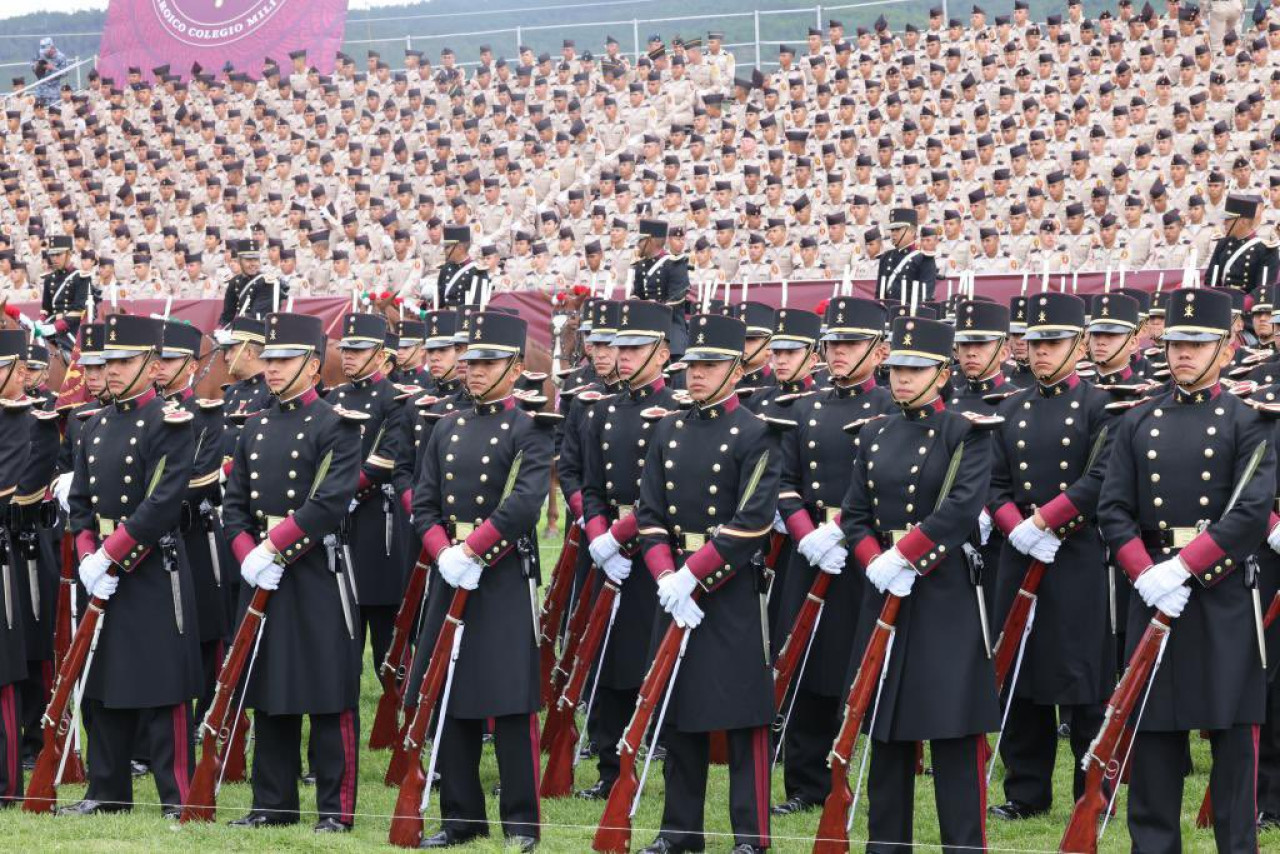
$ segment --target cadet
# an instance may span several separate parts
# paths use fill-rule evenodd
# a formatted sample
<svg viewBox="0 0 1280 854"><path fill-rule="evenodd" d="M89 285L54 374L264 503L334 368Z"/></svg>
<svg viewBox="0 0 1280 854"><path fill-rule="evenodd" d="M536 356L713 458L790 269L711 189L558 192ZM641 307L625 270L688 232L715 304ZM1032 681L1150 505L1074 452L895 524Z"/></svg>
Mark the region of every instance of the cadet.
<svg viewBox="0 0 1280 854"><path fill-rule="evenodd" d="M999 711L992 666L984 649L984 631L962 545L972 536L987 490L991 461L990 435L972 425L969 417L946 410L944 402L953 350L953 330L942 321L908 316L894 319L890 357L891 392L901 412L862 427L850 484L841 507L839 526L859 565L865 566L867 580L854 650L863 648L888 594L904 597L871 732L868 818L869 851L895 851L912 840L917 742L929 740L941 842L945 846L982 848L986 846L981 735L998 727Z"/></svg>
<svg viewBox="0 0 1280 854"><path fill-rule="evenodd" d="M425 390L431 385L430 374L425 365L426 359L425 341L426 325L422 320L410 319L401 319L394 330L396 337L396 365L387 377L396 385L413 386Z"/></svg>
<svg viewBox="0 0 1280 854"><path fill-rule="evenodd" d="M645 460L637 518L645 566L656 580L659 605L691 634L677 681L671 686L666 717L665 801L660 835L645 851L651 854L702 849L710 732L725 730L729 754L729 812L737 854L762 851L770 846L768 795L770 757L768 724L774 715L763 598L764 582L756 557L771 526L778 491L780 448L774 425L740 406L734 387L741 380L746 328L740 320L719 315L698 315L690 319L690 348L685 352L687 387L694 406L688 411L664 415L656 425ZM660 614L655 628L662 629L669 620ZM696 632L705 617L707 628Z"/></svg>
<svg viewBox="0 0 1280 854"><path fill-rule="evenodd" d="M218 325L226 328L237 316L247 316L260 319L272 310L273 306L287 300L287 287L273 276L262 272L260 252L251 240L241 240L235 249L241 272L228 281Z"/></svg>
<svg viewBox="0 0 1280 854"><path fill-rule="evenodd" d="M1010 323L1009 311L1006 307L987 300L964 300L955 305L955 325L956 359L961 379L948 403L958 411L986 415L995 413L999 401L986 399L1011 392L1002 369L1009 356L1008 338Z"/></svg>
<svg viewBox="0 0 1280 854"><path fill-rule="evenodd" d="M835 574L826 594L823 616L815 629L804 672L797 675L785 734L784 775L786 801L773 807L774 815L787 815L820 805L830 790L830 774L824 762L838 727L848 665L852 653L856 619L864 588L862 569L850 563L847 549L831 544L842 536L832 522L838 514L857 447L843 430L846 425L888 414L894 407L890 394L873 381L879 363L887 313L879 302L851 297L832 298L820 323L826 330L822 337L831 379L829 389L803 393L783 414L799 426L782 437L782 476L777 510L797 547L781 577L778 631L774 637L774 653L780 650L819 571ZM779 310L783 322L796 331L780 331L779 336L803 334L792 323L809 321L810 334L816 335L816 314Z"/></svg>
<svg viewBox="0 0 1280 854"><path fill-rule="evenodd" d="M672 326L668 336L673 361L679 361L687 345L686 299L689 291L688 259L685 255L676 256L666 253L665 246L669 231L667 222L654 219L642 219L639 223L640 239L637 249L638 258L631 264L632 274L631 298L661 302L672 308Z"/></svg>
<svg viewBox="0 0 1280 854"><path fill-rule="evenodd" d="M1252 602L1253 566L1249 556L1265 537L1276 484L1272 426L1235 395L1222 392L1218 376L1231 359L1231 297L1220 292L1183 288L1170 293L1163 339L1174 388L1135 408L1118 420L1097 514L1103 537L1137 591L1129 606L1126 659L1156 610L1174 619L1134 737L1129 792L1129 829L1135 851L1181 851L1181 806L1189 731L1207 729L1214 757L1211 779L1215 841L1219 850L1256 851L1256 727L1264 721L1266 684ZM1224 512L1232 494L1240 494L1229 512ZM1260 452L1254 472L1250 460Z"/></svg>
<svg viewBox="0 0 1280 854"><path fill-rule="evenodd" d="M1087 354L1095 369L1094 383L1100 387L1134 384L1141 381L1141 375L1134 370L1134 357L1138 349L1140 321L1138 300L1121 293L1100 294L1093 298L1091 315L1087 328Z"/></svg>
<svg viewBox="0 0 1280 854"><path fill-rule="evenodd" d="M451 309L428 312L424 323L425 381L423 387L425 394L404 405L401 420L401 449L393 478L395 489L406 512L412 508L412 493L418 467L432 428L439 416L461 406L465 390L458 374L458 357L465 349L465 343L458 344L458 314ZM418 554L410 547L410 559L416 560Z"/></svg>
<svg viewBox="0 0 1280 854"><path fill-rule="evenodd" d="M1256 233L1256 221L1263 201L1257 195L1229 194L1224 209L1225 233L1216 243L1206 268L1203 281L1214 287L1234 287L1250 294L1275 281L1280 272L1280 253Z"/></svg>
<svg viewBox="0 0 1280 854"><path fill-rule="evenodd" d="M1008 338L1011 360L1005 364L1005 371L1010 384L1018 388L1028 388L1035 384L1035 378L1029 366L1028 353L1028 346L1025 340L1027 296L1015 296L1010 299L1009 313L1010 317Z"/></svg>
<svg viewBox="0 0 1280 854"><path fill-rule="evenodd" d="M357 796L359 662L364 645L357 634L351 598L331 544L356 489L361 463L360 429L369 414L345 410L320 399L315 389L327 340L319 318L291 313L268 314L263 359L270 399L260 411L249 416L227 481L223 507L224 526L243 579L242 607L258 586L273 592L245 691L244 704L254 710L253 801L250 813L230 823L239 827L291 824L298 822L302 715L310 716L310 767L316 778L317 832L342 832L352 828Z"/></svg>
<svg viewBox="0 0 1280 854"><path fill-rule="evenodd" d="M89 733L88 788L83 801L60 809L58 813L83 815L130 810L132 803L131 759L136 733L145 737L164 816L177 817L189 783L192 749L188 704L200 691L199 632L197 628L193 579L180 553L181 504L191 477L194 448L190 413L164 404L155 391L164 322L144 316L115 314L105 320L106 383L113 403L99 410L85 426L75 457L70 497L70 528L80 560L79 577L91 596L109 600L110 619L103 620L92 667L85 677L83 694Z"/></svg>
<svg viewBox="0 0 1280 854"><path fill-rule="evenodd" d="M591 559L621 591L608 646L601 652L593 708L597 723L591 739L599 746L598 782L577 795L589 799L606 799L617 777L619 764L617 744L632 713L649 661L649 644L657 607L657 587L648 572L633 572L640 548L636 510L643 466L655 422L641 415L647 408L677 409L673 392L667 386L662 373L670 356L666 337L669 331L671 309L659 303L632 300L621 303L617 331L612 340L621 389L595 403L583 443L582 502Z"/></svg>
<svg viewBox="0 0 1280 854"><path fill-rule="evenodd" d="M472 229L466 225L449 225L444 227L443 236L447 254L438 274L436 286L438 306L445 308L480 305L489 286L489 272L469 256Z"/></svg>
<svg viewBox="0 0 1280 854"><path fill-rule="evenodd" d="M917 283L919 284L918 301L933 301L937 270L933 257L922 251L916 242L918 215L914 208L893 208L888 226L893 247L879 255L877 273L877 295L882 299L892 299L905 304L910 301Z"/></svg>
<svg viewBox="0 0 1280 854"><path fill-rule="evenodd" d="M1079 298L1055 291L1029 296L1027 340L1036 387L1017 392L1000 404L1005 423L997 430L988 506L994 523L1006 539L1000 556L996 616L1000 627L1033 560L1048 566L1040 584L1031 633L1027 638L1016 684L1009 683L1010 696L1001 744L1006 802L990 809L995 816L1014 821L1047 812L1052 804L1052 780L1057 751L1057 706L1069 720L1074 775L1073 802L1082 794L1084 778L1079 763L1102 722L1102 708L1114 684L1115 660L1109 569L1100 536L1092 522L1107 460L1107 394L1080 380L1075 371L1085 337L1085 305ZM1133 300L1119 295L1099 296L1100 310L1108 310L1111 300Z"/></svg>
<svg viewBox="0 0 1280 854"><path fill-rule="evenodd" d="M485 719L491 721L501 782L500 811L504 834L519 850L533 850L539 836L540 811L537 782L539 753L537 709L540 703L536 621L537 553L536 525L550 482L555 414L532 415L517 406L512 392L522 370L527 324L516 316L486 311L471 315L465 384L475 405L443 416L432 431L418 472L413 501L414 530L437 569L429 587L427 612L406 694L408 705L415 705L418 688L455 588L472 590L464 616L467 629L459 651L441 735L437 743L443 830L423 840L423 848L449 847L488 833L479 771Z"/></svg>
<svg viewBox="0 0 1280 854"><path fill-rule="evenodd" d="M233 319L227 327L215 333L228 374L232 381L223 387L223 404L226 417L223 436L220 443L224 466L230 463L243 425L244 417L265 407L269 403L270 393L265 381L261 354L265 341L266 324L261 319L241 316Z"/></svg>
<svg viewBox="0 0 1280 854"><path fill-rule="evenodd" d="M762 303L749 301L732 306L727 314L742 321L747 328L742 361L743 376L737 387L738 393L748 408L757 413L763 402L770 397L769 391L776 388L777 381L770 363L770 341L773 335L774 319L774 309Z"/></svg>

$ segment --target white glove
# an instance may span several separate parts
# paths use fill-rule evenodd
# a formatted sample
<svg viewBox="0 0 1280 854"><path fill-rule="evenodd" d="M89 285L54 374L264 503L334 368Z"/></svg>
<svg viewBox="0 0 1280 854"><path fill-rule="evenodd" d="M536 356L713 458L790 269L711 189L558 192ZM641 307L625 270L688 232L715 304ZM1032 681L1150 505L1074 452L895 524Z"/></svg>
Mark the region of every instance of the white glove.
<svg viewBox="0 0 1280 854"><path fill-rule="evenodd" d="M443 580L452 587L459 587L472 562L464 553L461 545L455 545L442 550L439 554L437 560L437 568Z"/></svg>
<svg viewBox="0 0 1280 854"><path fill-rule="evenodd" d="M464 557L468 564L459 582L458 586L463 589L468 590L475 590L478 586L485 565L478 558L468 558Z"/></svg>
<svg viewBox="0 0 1280 854"><path fill-rule="evenodd" d="M104 601L107 600L116 592L119 582L118 576L104 574L98 580L90 591L90 595Z"/></svg>
<svg viewBox="0 0 1280 854"><path fill-rule="evenodd" d="M842 546L829 549L819 562L818 567L821 571L830 575L839 575L843 570L848 558L848 552L846 548Z"/></svg>
<svg viewBox="0 0 1280 854"><path fill-rule="evenodd" d="M112 564L104 549L100 548L98 550L87 556L82 560L79 566L79 577L86 590L91 592L100 579L106 575L107 571Z"/></svg>
<svg viewBox="0 0 1280 854"><path fill-rule="evenodd" d="M775 516L772 525L772 529L778 533L784 535L788 534L788 530L786 525L779 512L775 510Z"/></svg>
<svg viewBox="0 0 1280 854"><path fill-rule="evenodd" d="M1030 556L1034 559L1046 564L1052 563L1061 544L1061 540L1048 531L1043 531L1040 539L1031 547Z"/></svg>
<svg viewBox="0 0 1280 854"><path fill-rule="evenodd" d="M1020 522L1009 534L1008 541L1013 548L1026 555L1030 555L1033 548L1045 533L1033 523L1033 517L1028 517Z"/></svg>
<svg viewBox="0 0 1280 854"><path fill-rule="evenodd" d="M1180 616L1191 596L1191 589L1186 585L1176 588L1157 601L1155 607L1172 618L1176 618Z"/></svg>
<svg viewBox="0 0 1280 854"><path fill-rule="evenodd" d="M261 577L265 569L270 565L274 564L274 555L267 551L264 544L260 544L252 550L245 558L241 566L241 575L250 586L256 587L261 586ZM265 589L276 589L273 587Z"/></svg>
<svg viewBox="0 0 1280 854"><path fill-rule="evenodd" d="M978 522L980 535L980 544L983 546L987 545L993 529L993 522L991 517L986 508L983 508L980 514Z"/></svg>
<svg viewBox="0 0 1280 854"><path fill-rule="evenodd" d="M875 587L877 591L883 593L887 589L889 582L893 580L900 570L908 570L913 572L915 571L895 547L877 556L867 567L866 572L868 581Z"/></svg>
<svg viewBox="0 0 1280 854"><path fill-rule="evenodd" d="M674 613L674 606L681 600L690 598L698 583L696 578L687 567L683 567L678 571L664 575L657 583L659 604L669 613Z"/></svg>
<svg viewBox="0 0 1280 854"><path fill-rule="evenodd" d="M673 619L680 628L694 629L699 625L705 615L702 609L690 598L679 600L671 613Z"/></svg>
<svg viewBox="0 0 1280 854"><path fill-rule="evenodd" d="M1154 565L1141 574L1136 581L1134 587L1148 607L1158 607L1161 599L1181 586L1191 577L1179 558L1175 557Z"/></svg>
<svg viewBox="0 0 1280 854"><path fill-rule="evenodd" d="M621 546L611 532L607 532L591 540L589 547L589 551L593 561L599 566L603 567L608 560L619 553Z"/></svg>
<svg viewBox="0 0 1280 854"><path fill-rule="evenodd" d="M887 592L898 597L905 597L909 595L916 580L919 575L912 569L900 569L890 580L886 587Z"/></svg>
<svg viewBox="0 0 1280 854"><path fill-rule="evenodd" d="M614 554L608 558L600 565L602 570L613 583L620 585L629 577L632 567L632 561L621 554Z"/></svg>
<svg viewBox="0 0 1280 854"><path fill-rule="evenodd" d="M277 590L284 573L284 566L274 561L262 567L257 576L257 586L262 589L272 591Z"/></svg>
<svg viewBox="0 0 1280 854"><path fill-rule="evenodd" d="M1280 553L1280 523L1278 523L1267 536L1267 543L1272 550Z"/></svg>
<svg viewBox="0 0 1280 854"><path fill-rule="evenodd" d="M65 513L69 513L69 492L72 484L73 476L73 472L67 472L58 476L54 483L53 490L54 496Z"/></svg>
<svg viewBox="0 0 1280 854"><path fill-rule="evenodd" d="M825 554L833 548L839 546L843 538L843 531L833 522L827 522L802 538L797 545L797 550L808 560L811 565L818 565Z"/></svg>

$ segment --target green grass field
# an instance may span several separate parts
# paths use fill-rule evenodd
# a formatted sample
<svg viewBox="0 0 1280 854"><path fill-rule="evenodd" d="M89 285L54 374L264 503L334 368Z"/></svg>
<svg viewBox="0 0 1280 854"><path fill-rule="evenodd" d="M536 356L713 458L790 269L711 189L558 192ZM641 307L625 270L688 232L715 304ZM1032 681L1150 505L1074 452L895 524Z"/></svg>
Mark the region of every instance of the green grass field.
<svg viewBox="0 0 1280 854"><path fill-rule="evenodd" d="M135 799L139 805L129 814L84 819L26 815L15 808L0 812L0 839L6 851L69 851L120 852L168 850L267 851L350 851L386 847L387 831L396 793L382 784L390 753L361 750L357 817L353 834L338 836L316 835L311 830L314 814L293 827L250 831L228 828L225 823L248 811L251 795L249 784L226 785L220 793L218 823L183 826L161 820L151 777L136 782ZM1050 816L1013 825L990 821L988 831L992 851L1055 851L1070 811L1070 753L1063 739L1055 778L1056 802ZM552 852L587 852L603 805L571 798L543 802L542 850ZM1194 818L1207 781L1209 762L1207 742L1193 739L1194 774L1187 779L1184 798L1184 848L1189 851L1212 851L1212 831L1194 829ZM732 846L727 817L728 789L726 768L712 768L707 801L707 829L715 835L708 840L707 851L728 851ZM634 826L633 851L649 843L660 822L663 785L660 765L654 764ZM809 852L819 813L815 812L773 821L774 852ZM916 801L916 841L922 850L939 850L931 777L918 777ZM362 684L361 719L366 740L380 690L367 668ZM488 810L493 838L455 850L469 852L503 851L496 799L490 798ZM1110 824L1101 850L1120 851L1128 849L1121 792L1121 816ZM486 791L498 782L493 752L487 748L482 773ZM595 782L594 762L579 765L576 782L580 788ZM858 851L865 837L865 796L852 837ZM553 565L558 542L543 541L543 566ZM1261 850L1280 850L1280 833L1270 833L1261 839ZM64 786L59 793L62 799L76 800L84 787ZM998 768L988 800L1002 802ZM783 799L780 768L774 775L773 801ZM302 809L314 809L312 789L302 789ZM438 828L431 817L438 815L434 797L425 832Z"/></svg>

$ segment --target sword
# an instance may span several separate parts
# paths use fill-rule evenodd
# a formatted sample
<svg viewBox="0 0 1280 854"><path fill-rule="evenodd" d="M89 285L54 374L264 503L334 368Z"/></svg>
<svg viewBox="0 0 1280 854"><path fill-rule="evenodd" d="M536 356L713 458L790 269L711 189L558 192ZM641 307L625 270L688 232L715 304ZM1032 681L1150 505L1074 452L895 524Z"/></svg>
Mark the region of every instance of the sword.
<svg viewBox="0 0 1280 854"><path fill-rule="evenodd" d="M178 568L176 543L171 534L165 534L159 541L164 568L169 576L174 607L175 621L179 635L184 635L184 620L181 599L181 589Z"/></svg>
<svg viewBox="0 0 1280 854"><path fill-rule="evenodd" d="M355 569L352 561L348 543L343 537L340 541L342 560L345 569L345 573L349 578L351 589L351 595L356 605L358 605L360 600L355 574Z"/></svg>
<svg viewBox="0 0 1280 854"><path fill-rule="evenodd" d="M329 533L323 540L327 553L329 570L333 575L336 581L345 623L350 638L354 640L354 623L348 590L342 579L342 574L338 571L336 554L337 548L337 536Z"/></svg>
<svg viewBox="0 0 1280 854"><path fill-rule="evenodd" d="M215 536L213 510L207 498L201 502L200 509L202 519L204 523L212 570L216 586L220 588L222 584L220 561Z"/></svg>
<svg viewBox="0 0 1280 854"><path fill-rule="evenodd" d="M1256 556L1251 555L1246 559L1245 570L1245 577L1246 585L1250 587L1255 624L1255 628L1262 669L1267 670L1267 656L1264 630L1265 626L1258 584L1258 575L1259 569Z"/></svg>
<svg viewBox="0 0 1280 854"><path fill-rule="evenodd" d="M1115 568L1110 561L1109 549L1106 564L1106 570L1108 581L1109 610L1111 630L1113 635L1118 634Z"/></svg>
<svg viewBox="0 0 1280 854"><path fill-rule="evenodd" d="M970 542L964 542L962 547L970 569L971 581L974 587L980 620L985 651L989 660L992 656L992 648L982 580L982 574L984 563L980 553Z"/></svg>

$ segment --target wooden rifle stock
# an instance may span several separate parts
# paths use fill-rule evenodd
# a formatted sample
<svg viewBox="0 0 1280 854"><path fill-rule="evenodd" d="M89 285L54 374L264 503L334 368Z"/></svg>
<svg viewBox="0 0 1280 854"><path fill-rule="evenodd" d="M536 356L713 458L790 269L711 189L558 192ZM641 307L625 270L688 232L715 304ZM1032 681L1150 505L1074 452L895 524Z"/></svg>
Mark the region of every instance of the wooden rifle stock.
<svg viewBox="0 0 1280 854"><path fill-rule="evenodd" d="M1017 652L1042 580L1047 567L1040 561L1032 559L1007 615L1001 632L996 641L993 652L996 677L997 693L1003 693L1016 658Z"/></svg>
<svg viewBox="0 0 1280 854"><path fill-rule="evenodd" d="M549 710L544 727L543 738L547 743L548 759L541 780L540 795L545 798L562 797L570 793L574 780L574 755L579 737L575 713L582 696L586 681L598 654L619 593L619 587L611 581L606 581L592 609L587 625L573 661L571 672L564 691L555 706Z"/></svg>
<svg viewBox="0 0 1280 854"><path fill-rule="evenodd" d="M61 561L60 580L56 605L54 633L54 668L60 667L70 647L72 638L72 597L76 582L73 538L70 532L63 532L61 544ZM79 752L73 749L66 758L61 782L72 784L83 783L86 779L84 767Z"/></svg>
<svg viewBox="0 0 1280 854"><path fill-rule="evenodd" d="M856 675L846 700L843 720L828 758L832 777L831 790L825 802L814 843L813 854L847 854L849 846L847 826L853 799L848 782L848 768L863 721L875 695L902 600L890 594L886 596L880 615L865 649Z"/></svg>
<svg viewBox="0 0 1280 854"><path fill-rule="evenodd" d="M74 686L83 669L106 605L106 600L92 597L59 669L49 703L42 719L43 733L43 745L28 785L22 811L34 813L50 812L56 803L56 775L61 762L64 740L72 723L68 707ZM114 577L119 571L112 564L106 572Z"/></svg>
<svg viewBox="0 0 1280 854"><path fill-rule="evenodd" d="M469 590L457 588L435 643L429 664L420 686L417 705L402 742L397 745L392 764L387 773L387 784L400 786L389 834L390 843L399 847L416 848L421 841L423 824L421 805L427 782L421 756L427 729L443 690L457 632L468 600Z"/></svg>
<svg viewBox="0 0 1280 854"><path fill-rule="evenodd" d="M823 606L832 576L819 570L803 603L797 614L792 629L778 654L773 667L775 703L775 709L779 716L775 723L775 729L780 729L782 722L782 710L789 688L816 627L819 614Z"/></svg>
<svg viewBox="0 0 1280 854"><path fill-rule="evenodd" d="M232 722L240 726L233 700L249 659L258 640L271 591L257 587L232 641L232 645L220 670L214 696L201 727L201 755L181 813L181 822L215 820L217 788L224 757L220 753L219 747L229 748Z"/></svg>
<svg viewBox="0 0 1280 854"><path fill-rule="evenodd" d="M378 672L383 690L377 708L368 743L370 749L379 750L393 747L399 730L398 714L402 699L401 685L407 674L406 664L417 614L423 603L423 598L430 561L424 548L420 554L411 573L401 605L395 619L391 643Z"/></svg>
<svg viewBox="0 0 1280 854"><path fill-rule="evenodd" d="M559 557L554 567L539 615L539 643L541 698L544 705L550 706L556 698L551 689L552 672L556 664L555 648L560 625L572 585L581 538L581 528L576 524L571 524Z"/></svg>
<svg viewBox="0 0 1280 854"><path fill-rule="evenodd" d="M1127 723L1154 673L1155 664L1162 644L1170 629L1171 617L1157 610L1135 648L1128 665L1105 710L1103 723L1082 762L1085 770L1084 792L1076 804L1059 847L1061 852L1086 852L1090 854L1097 851L1099 819L1107 808L1107 796L1104 790L1104 779L1112 779L1118 786L1119 764L1124 758L1117 759L1118 748L1122 742Z"/></svg>
<svg viewBox="0 0 1280 854"><path fill-rule="evenodd" d="M222 777L224 782L244 782L248 780L247 767L247 738L251 721L247 714L241 710L232 733L231 741L223 746L221 755L223 766Z"/></svg>
<svg viewBox="0 0 1280 854"><path fill-rule="evenodd" d="M635 710L618 746L620 767L618 777L612 788L592 843L593 850L607 854L628 854L631 834L631 806L639 786L635 771L638 750L666 689L679 654L682 641L687 631L672 622L668 627L640 689ZM650 745L651 751L659 734L655 732Z"/></svg>
<svg viewBox="0 0 1280 854"><path fill-rule="evenodd" d="M775 571L787 540L787 535L773 530L769 535L768 546L765 557L765 567L771 571Z"/></svg>
<svg viewBox="0 0 1280 854"><path fill-rule="evenodd" d="M563 692L590 616L597 583L597 576L604 573L593 566L589 568L574 605L566 630L559 659L555 666L551 671L549 684L552 698L558 698Z"/></svg>

